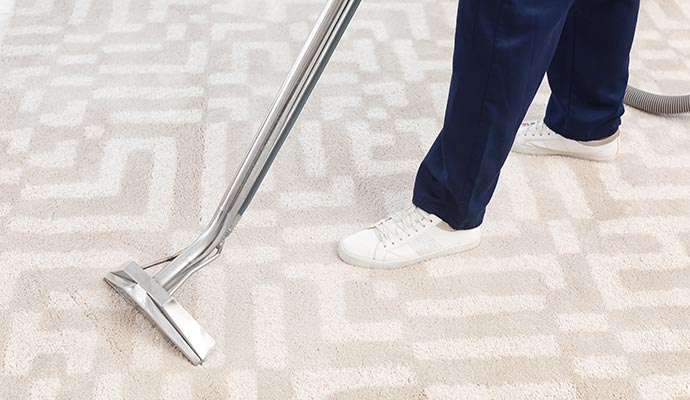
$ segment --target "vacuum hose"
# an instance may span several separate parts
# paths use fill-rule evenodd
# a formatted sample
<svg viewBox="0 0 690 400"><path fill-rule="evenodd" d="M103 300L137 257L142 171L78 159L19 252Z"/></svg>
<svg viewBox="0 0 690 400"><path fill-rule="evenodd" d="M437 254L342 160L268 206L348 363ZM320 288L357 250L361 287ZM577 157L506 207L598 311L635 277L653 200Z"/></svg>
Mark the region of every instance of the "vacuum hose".
<svg viewBox="0 0 690 400"><path fill-rule="evenodd" d="M647 92L628 85L624 99L625 104L643 111L655 114L673 114L686 113L690 112L690 95L670 96L660 95Z"/></svg>

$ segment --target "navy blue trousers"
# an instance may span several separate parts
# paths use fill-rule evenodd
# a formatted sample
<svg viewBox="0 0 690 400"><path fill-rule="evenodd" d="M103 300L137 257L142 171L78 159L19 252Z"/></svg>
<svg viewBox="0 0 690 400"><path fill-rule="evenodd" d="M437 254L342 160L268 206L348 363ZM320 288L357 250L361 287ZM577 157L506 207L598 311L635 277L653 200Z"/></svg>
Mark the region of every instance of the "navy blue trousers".
<svg viewBox="0 0 690 400"><path fill-rule="evenodd" d="M455 229L469 229L480 225L519 127L546 72L552 92L544 121L552 130L566 137L583 141L596 140L609 136L618 129L624 109L622 102L628 80L629 57L639 10L639 0L459 0L452 75L443 128L420 166L415 183L413 203L424 210L437 215Z"/></svg>

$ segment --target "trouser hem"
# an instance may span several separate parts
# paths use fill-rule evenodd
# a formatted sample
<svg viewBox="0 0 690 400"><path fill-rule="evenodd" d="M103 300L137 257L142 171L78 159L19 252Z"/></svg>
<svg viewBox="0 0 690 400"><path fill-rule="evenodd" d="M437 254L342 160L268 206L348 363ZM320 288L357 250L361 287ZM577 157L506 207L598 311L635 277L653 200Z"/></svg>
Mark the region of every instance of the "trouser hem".
<svg viewBox="0 0 690 400"><path fill-rule="evenodd" d="M466 230L473 229L481 225L483 221L484 214L482 211L481 215L470 217L461 217L450 212L448 204L442 204L432 199L414 194L412 201L414 205L427 212L436 215L449 225L456 230Z"/></svg>
<svg viewBox="0 0 690 400"><path fill-rule="evenodd" d="M554 132L566 138L578 141L594 141L604 139L616 133L619 129L621 124L620 119L610 124L598 127L595 129L579 126L564 128L559 124L551 120L547 115L543 121L546 126Z"/></svg>

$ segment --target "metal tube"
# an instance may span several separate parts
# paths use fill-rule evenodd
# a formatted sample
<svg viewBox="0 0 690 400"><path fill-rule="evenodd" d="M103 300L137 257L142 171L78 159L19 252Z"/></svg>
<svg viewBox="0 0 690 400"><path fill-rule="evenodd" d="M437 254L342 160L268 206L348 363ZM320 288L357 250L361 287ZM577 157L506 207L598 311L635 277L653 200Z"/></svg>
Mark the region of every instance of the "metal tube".
<svg viewBox="0 0 690 400"><path fill-rule="evenodd" d="M353 16L361 0L329 0L325 6L289 74L282 86L268 114L255 137L254 141L232 184L228 188L210 222L202 233L191 246L173 260L154 277L165 289L173 291L178 287L177 283L184 280L197 270L196 266L202 263L221 244L236 225L258 189L262 180L295 122Z"/></svg>

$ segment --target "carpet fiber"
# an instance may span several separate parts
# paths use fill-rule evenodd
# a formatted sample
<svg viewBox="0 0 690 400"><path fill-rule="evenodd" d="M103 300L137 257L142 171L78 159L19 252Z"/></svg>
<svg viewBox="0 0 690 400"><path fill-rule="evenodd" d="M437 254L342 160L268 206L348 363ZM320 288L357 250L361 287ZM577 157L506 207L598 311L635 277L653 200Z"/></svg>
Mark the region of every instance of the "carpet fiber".
<svg viewBox="0 0 690 400"><path fill-rule="evenodd" d="M347 267L335 255L336 240L408 203L416 168L440 127L449 80L456 2L448 0L366 0L257 197L225 247L222 258L193 277L176 295L216 340L217 346L203 366L193 367L101 279L128 260L151 261L186 246L201 231L242 158L255 131L323 4L316 0L17 0L0 47L0 272L0 398L9 399L493 399L673 399L690 397L690 116L658 117L631 110L625 116L622 154L614 164L597 164L571 159L511 155L486 218L484 243L478 250L397 271L379 272ZM646 89L671 94L690 93L690 6L686 0L645 0L632 61L632 83ZM540 117L549 92L543 88L529 115Z"/></svg>

